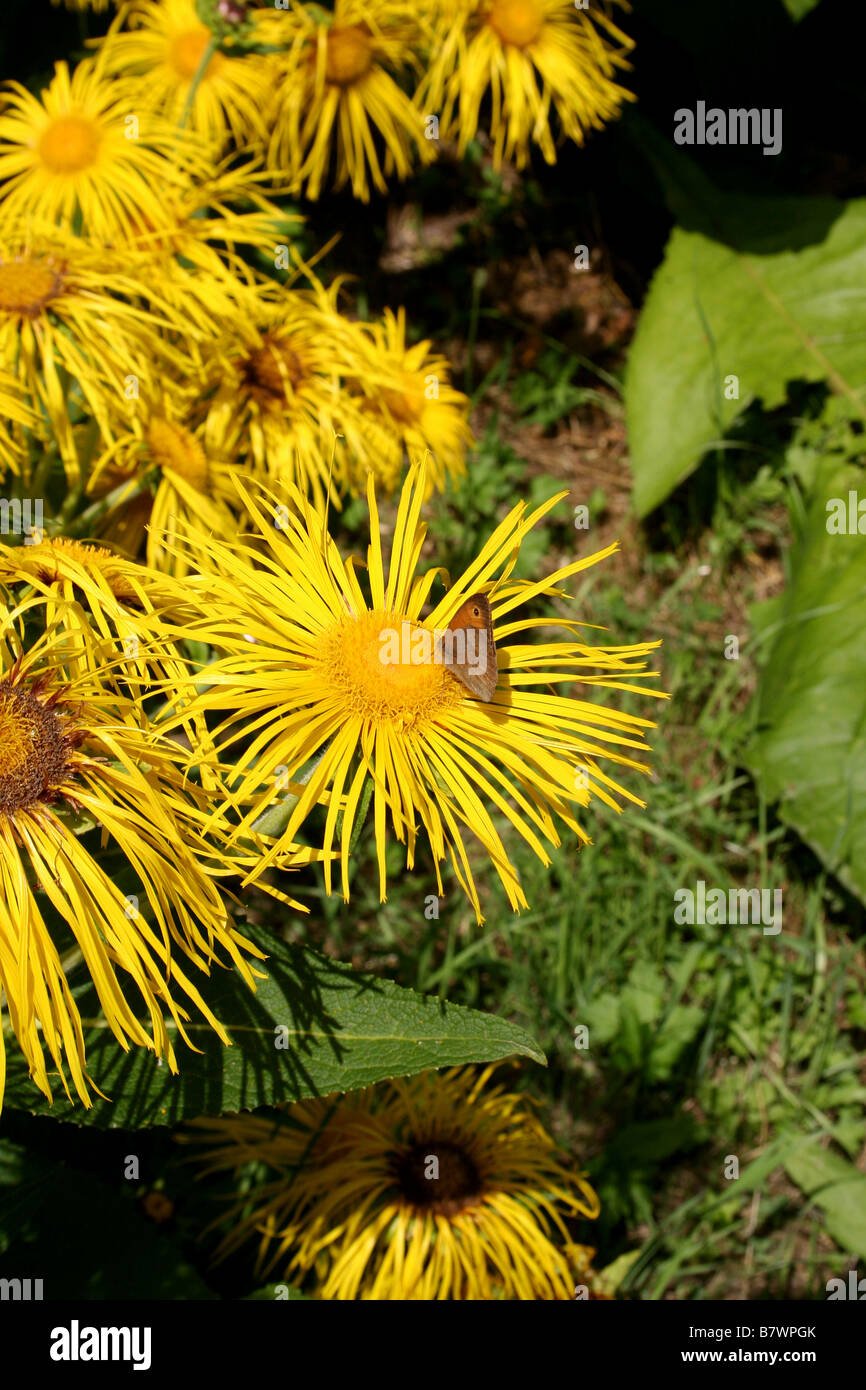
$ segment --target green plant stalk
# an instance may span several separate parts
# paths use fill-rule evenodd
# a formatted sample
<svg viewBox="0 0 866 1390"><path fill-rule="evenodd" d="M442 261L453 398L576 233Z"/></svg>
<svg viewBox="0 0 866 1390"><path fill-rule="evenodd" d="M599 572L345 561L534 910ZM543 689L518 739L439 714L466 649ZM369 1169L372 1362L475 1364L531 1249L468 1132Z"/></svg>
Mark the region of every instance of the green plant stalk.
<svg viewBox="0 0 866 1390"><path fill-rule="evenodd" d="M212 34L191 82L177 126L178 130L184 129L191 113L196 94L201 81L218 46L218 39Z"/></svg>
<svg viewBox="0 0 866 1390"><path fill-rule="evenodd" d="M96 523L113 508L123 502L131 500L148 489L154 476L153 469L138 479L125 480L104 497L99 499L73 520L65 520L65 514L69 505L69 497L52 529L52 534L62 531L64 535L74 538L87 537ZM83 488L75 489L79 501Z"/></svg>

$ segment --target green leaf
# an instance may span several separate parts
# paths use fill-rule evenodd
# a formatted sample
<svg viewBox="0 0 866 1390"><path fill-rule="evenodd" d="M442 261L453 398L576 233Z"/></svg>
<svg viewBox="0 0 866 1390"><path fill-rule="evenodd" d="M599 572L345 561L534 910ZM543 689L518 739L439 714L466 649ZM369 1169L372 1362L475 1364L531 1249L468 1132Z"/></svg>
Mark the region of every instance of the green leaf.
<svg viewBox="0 0 866 1390"><path fill-rule="evenodd" d="M783 0L784 5L795 22L798 22L814 9L815 9L821 0Z"/></svg>
<svg viewBox="0 0 866 1390"><path fill-rule="evenodd" d="M778 802L779 816L796 830L829 869L862 901L866 902L866 686L864 679L863 635L866 630L866 537L828 533L828 500L836 498L844 502L865 476L859 468L833 463L819 472L816 492L805 518L802 535L791 557L792 578L777 610L778 633L767 654L756 697L754 734L746 751L746 763L759 779L770 802Z"/></svg>
<svg viewBox="0 0 866 1390"><path fill-rule="evenodd" d="M683 1056L694 1043L700 1029L706 1020L705 1010L695 1005L678 1005L672 1008L654 1037L647 1065L647 1079L651 1082L665 1081L670 1077Z"/></svg>
<svg viewBox="0 0 866 1390"><path fill-rule="evenodd" d="M822 381L863 408L856 391L866 379L866 199L845 204L834 199L720 195L683 155L651 136L650 150L678 221L650 289L630 351L625 380L625 395L637 513L645 517L688 477L709 450L733 446L726 437L749 404L758 400L768 411L784 403L790 381Z"/></svg>
<svg viewBox="0 0 866 1390"><path fill-rule="evenodd" d="M18 1048L10 1041L5 1106L100 1128L137 1128L153 1125L173 1125L192 1117L244 1110L368 1086L383 1079L456 1064L491 1062L516 1054L544 1063L544 1055L526 1032L502 1018L442 1001L353 970L314 952L259 934L257 943L268 952L267 977L253 994L234 971L217 970L200 985L202 994L229 1032L233 1045L226 1048L204 1022L195 1022L187 1029L201 1051L195 1053L176 1040L180 1075L174 1076L140 1047L125 1055L102 1020L91 986L84 988L78 1005L85 1019L101 1019L85 1027L89 1076L110 1101L96 1100L91 1110L68 1103L58 1082L53 1109L35 1091Z"/></svg>
<svg viewBox="0 0 866 1390"><path fill-rule="evenodd" d="M850 1162L813 1144L799 1150L785 1159L785 1167L789 1176L814 1204L822 1209L826 1229L843 1251L866 1257L866 1175L860 1173Z"/></svg>

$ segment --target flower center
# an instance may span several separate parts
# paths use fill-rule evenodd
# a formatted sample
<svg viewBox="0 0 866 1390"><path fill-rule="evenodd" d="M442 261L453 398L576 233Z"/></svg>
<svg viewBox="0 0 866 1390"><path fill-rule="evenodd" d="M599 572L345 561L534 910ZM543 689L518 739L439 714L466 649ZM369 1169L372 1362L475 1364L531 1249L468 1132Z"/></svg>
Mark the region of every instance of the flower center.
<svg viewBox="0 0 866 1390"><path fill-rule="evenodd" d="M343 619L323 636L321 660L326 681L338 694L348 713L372 720L395 720L408 725L421 718L429 718L461 702L460 688L442 663L435 660L434 634L431 629L402 620L397 614L374 611Z"/></svg>
<svg viewBox="0 0 866 1390"><path fill-rule="evenodd" d="M96 161L102 141L102 133L93 121L83 116L70 114L58 117L43 131L38 142L38 152L44 166L51 172L57 174L71 174L80 172L92 166Z"/></svg>
<svg viewBox="0 0 866 1390"><path fill-rule="evenodd" d="M114 596L136 606L140 603L139 594L119 567L118 557L107 548L65 537L50 537L30 547L17 547L0 558L0 580L7 585L28 581L33 574L45 583L58 583L67 578L76 578L73 565L79 565L88 571L101 573Z"/></svg>
<svg viewBox="0 0 866 1390"><path fill-rule="evenodd" d="M420 420L424 407L424 399L422 394L417 388L415 379L410 373L403 373L404 384L403 391L384 389L381 394L390 414L397 423L411 426Z"/></svg>
<svg viewBox="0 0 866 1390"><path fill-rule="evenodd" d="M408 1150L396 1157L393 1164L394 1175L406 1202L421 1209L443 1215L452 1216L473 1202L481 1194L483 1187L481 1176L474 1161L459 1145L447 1140L433 1139L417 1142Z"/></svg>
<svg viewBox="0 0 866 1390"><path fill-rule="evenodd" d="M201 26L183 32L177 35L170 44L168 55L168 64L182 81L190 81L195 77L212 36L208 28ZM203 79L213 75L223 61L222 55L215 51L210 58Z"/></svg>
<svg viewBox="0 0 866 1390"><path fill-rule="evenodd" d="M281 403L288 401L304 379L305 371L301 356L286 342L280 342L266 336L262 347L251 352L246 363L246 374L247 380Z"/></svg>
<svg viewBox="0 0 866 1390"><path fill-rule="evenodd" d="M153 459L162 469L174 471L200 492L206 493L208 489L208 465L204 451L199 443L187 429L159 417L153 417L147 427L147 442Z"/></svg>
<svg viewBox="0 0 866 1390"><path fill-rule="evenodd" d="M61 277L47 265L25 260L19 260L0 264L0 312L34 317L40 313L48 302L58 294L62 285Z"/></svg>
<svg viewBox="0 0 866 1390"><path fill-rule="evenodd" d="M372 65L373 53L369 32L363 27L358 25L331 28L326 40L325 78L328 83L341 86L348 86L364 76Z"/></svg>
<svg viewBox="0 0 866 1390"><path fill-rule="evenodd" d="M537 39L544 25L544 12L539 0L494 0L487 18L487 23L504 43L523 49Z"/></svg>
<svg viewBox="0 0 866 1390"><path fill-rule="evenodd" d="M14 684L8 677L0 680L0 814L12 816L19 811L29 809L38 802L53 800L53 787L62 780L67 771L67 757L70 741L64 734L59 717L50 704L42 701L32 689Z"/></svg>

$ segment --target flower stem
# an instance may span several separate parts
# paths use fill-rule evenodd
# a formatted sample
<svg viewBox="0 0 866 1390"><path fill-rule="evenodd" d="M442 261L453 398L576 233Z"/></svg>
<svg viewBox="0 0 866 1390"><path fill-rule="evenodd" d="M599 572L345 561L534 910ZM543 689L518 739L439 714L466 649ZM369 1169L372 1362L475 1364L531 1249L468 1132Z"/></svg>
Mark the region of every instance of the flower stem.
<svg viewBox="0 0 866 1390"><path fill-rule="evenodd" d="M219 45L216 36L211 35L191 82L178 123L178 130L183 130L190 115L198 88L214 53Z"/></svg>
<svg viewBox="0 0 866 1390"><path fill-rule="evenodd" d="M139 479L126 479L105 496L92 503L88 508L73 520L68 520L62 513L53 530L63 530L64 535L74 538L86 537L91 528L111 509L123 502L128 502L145 491L150 485L152 478L152 470Z"/></svg>

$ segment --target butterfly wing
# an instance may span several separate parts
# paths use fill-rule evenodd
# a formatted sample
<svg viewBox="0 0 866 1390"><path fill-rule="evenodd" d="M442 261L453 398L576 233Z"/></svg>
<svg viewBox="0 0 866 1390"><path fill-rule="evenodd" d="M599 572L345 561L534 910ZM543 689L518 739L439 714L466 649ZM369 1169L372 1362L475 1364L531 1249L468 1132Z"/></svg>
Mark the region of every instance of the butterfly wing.
<svg viewBox="0 0 866 1390"><path fill-rule="evenodd" d="M457 643L452 644L451 656L446 652L445 663L453 675L473 694L485 702L491 702L496 689L498 670L491 612L488 598L483 594L477 593L465 600L449 625L449 630L455 633L462 631L466 634L464 660L458 660L459 648Z"/></svg>

